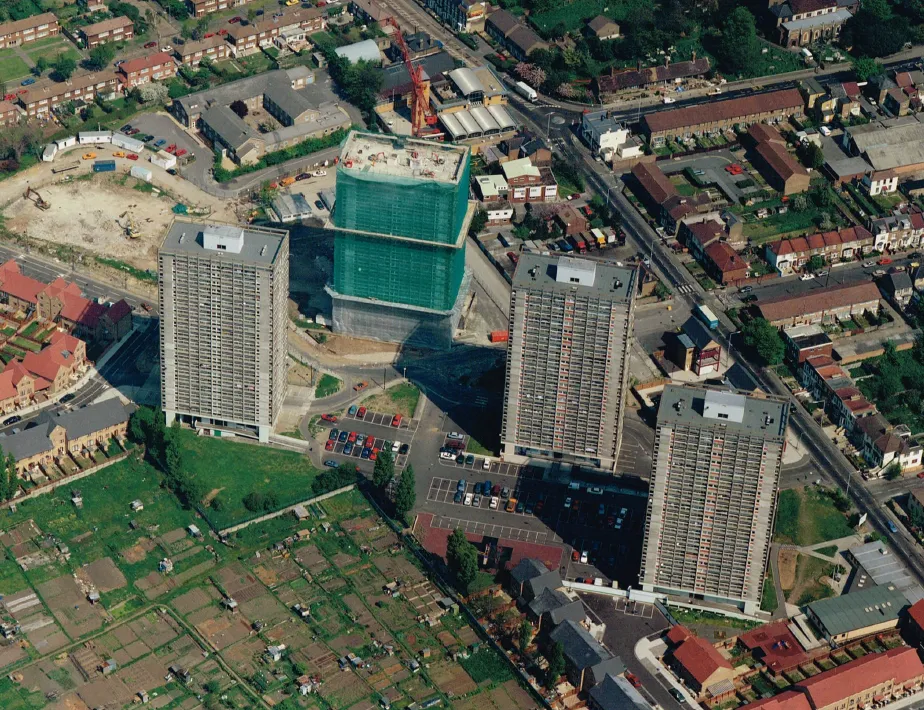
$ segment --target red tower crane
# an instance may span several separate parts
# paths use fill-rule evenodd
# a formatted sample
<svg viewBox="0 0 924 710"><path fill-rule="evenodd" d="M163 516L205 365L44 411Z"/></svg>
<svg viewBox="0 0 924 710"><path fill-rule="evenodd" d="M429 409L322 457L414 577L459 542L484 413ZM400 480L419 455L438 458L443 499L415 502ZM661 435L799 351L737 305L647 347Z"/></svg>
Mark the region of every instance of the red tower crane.
<svg viewBox="0 0 924 710"><path fill-rule="evenodd" d="M412 92L412 98L410 107L411 113L412 134L415 138L423 135L425 126L435 124L436 117L432 115L429 105L424 84L424 72L422 66L413 64L410 51L404 39L403 34L396 20L392 17L388 17L383 22L395 28L396 34L395 40L400 50L413 87Z"/></svg>

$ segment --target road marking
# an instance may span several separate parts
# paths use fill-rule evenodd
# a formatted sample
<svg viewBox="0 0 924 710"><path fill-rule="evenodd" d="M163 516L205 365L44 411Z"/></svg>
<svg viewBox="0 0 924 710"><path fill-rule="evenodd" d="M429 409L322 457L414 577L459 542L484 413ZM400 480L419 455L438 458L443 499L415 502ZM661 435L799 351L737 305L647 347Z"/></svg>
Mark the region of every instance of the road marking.
<svg viewBox="0 0 924 710"><path fill-rule="evenodd" d="M459 528L466 532L491 537L495 537L534 543L545 543L549 537L548 533L526 529L443 516L436 516L432 523L433 527L452 530Z"/></svg>
<svg viewBox="0 0 924 710"><path fill-rule="evenodd" d="M626 615L633 615L645 619L649 619L653 618L653 605L645 603L641 603L634 600L628 600L624 598L617 598L615 602L615 607L617 611Z"/></svg>

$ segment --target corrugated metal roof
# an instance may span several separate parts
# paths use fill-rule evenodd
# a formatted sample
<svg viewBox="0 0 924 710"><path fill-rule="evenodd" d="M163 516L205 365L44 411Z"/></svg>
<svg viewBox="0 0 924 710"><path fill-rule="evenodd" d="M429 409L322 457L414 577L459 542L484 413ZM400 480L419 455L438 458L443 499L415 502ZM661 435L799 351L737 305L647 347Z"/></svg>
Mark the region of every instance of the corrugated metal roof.
<svg viewBox="0 0 924 710"><path fill-rule="evenodd" d="M494 104L487 107L487 110L498 124L502 130L514 129L517 127L515 122L505 108L500 105Z"/></svg>
<svg viewBox="0 0 924 710"><path fill-rule="evenodd" d="M475 92L484 92L484 88L472 70L466 67L461 67L449 72L449 76L457 86L462 93L467 96Z"/></svg>
<svg viewBox="0 0 924 710"><path fill-rule="evenodd" d="M449 113L444 113L440 115L440 119L444 126L450 133L455 140L467 136L467 132L453 114Z"/></svg>
<svg viewBox="0 0 924 710"><path fill-rule="evenodd" d="M462 127L469 136L481 136L482 130L479 125L467 111L459 111L454 114Z"/></svg>
<svg viewBox="0 0 924 710"><path fill-rule="evenodd" d="M484 134L500 132L500 127L484 106L477 106L470 109L469 113L482 129Z"/></svg>

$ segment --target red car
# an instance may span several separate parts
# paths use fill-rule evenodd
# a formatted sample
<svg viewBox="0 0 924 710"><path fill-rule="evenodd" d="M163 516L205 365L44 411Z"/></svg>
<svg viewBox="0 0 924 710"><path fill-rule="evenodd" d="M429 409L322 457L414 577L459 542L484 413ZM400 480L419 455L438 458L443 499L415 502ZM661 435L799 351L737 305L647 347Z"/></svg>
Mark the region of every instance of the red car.
<svg viewBox="0 0 924 710"><path fill-rule="evenodd" d="M184 149L178 149L175 154L176 157L182 157L188 152Z"/></svg>
<svg viewBox="0 0 924 710"><path fill-rule="evenodd" d="M887 265L892 263L892 259L888 257L883 257L878 260L878 265Z"/></svg>
<svg viewBox="0 0 924 710"><path fill-rule="evenodd" d="M377 456L380 450L380 449L376 448L372 448L374 449L370 452L369 460L371 461L375 461L377 460Z"/></svg>
<svg viewBox="0 0 924 710"><path fill-rule="evenodd" d="M635 675L630 672L626 672L624 677L628 680L633 687L637 688L641 688L641 681Z"/></svg>
<svg viewBox="0 0 924 710"><path fill-rule="evenodd" d="M321 414L321 420L324 421L334 423L338 422L338 416L331 414Z"/></svg>
<svg viewBox="0 0 924 710"><path fill-rule="evenodd" d="M368 410L365 407L361 406L358 410L356 416L359 418L363 418Z"/></svg>
<svg viewBox="0 0 924 710"><path fill-rule="evenodd" d="M132 153L126 156L127 159L137 161L140 157L136 154Z"/></svg>
<svg viewBox="0 0 924 710"><path fill-rule="evenodd" d="M176 150L177 148L176 144L171 144L166 148L166 152L173 154Z"/></svg>
<svg viewBox="0 0 924 710"><path fill-rule="evenodd" d="M372 448L374 444L375 440L375 439L372 435L368 435L365 440L364 444L365 448Z"/></svg>
<svg viewBox="0 0 924 710"><path fill-rule="evenodd" d="M6 94L3 99L9 102L15 101L16 97L16 94Z"/></svg>
<svg viewBox="0 0 924 710"><path fill-rule="evenodd" d="M395 414L392 420L391 425L391 426L396 427L396 428L401 426L400 425L402 421L402 416L399 414Z"/></svg>
<svg viewBox="0 0 924 710"><path fill-rule="evenodd" d="M349 436L348 437L348 442L351 443L355 443L357 438L357 432L350 432Z"/></svg>
<svg viewBox="0 0 924 710"><path fill-rule="evenodd" d="M229 32L225 29L221 29L216 33L220 36L226 36L228 33Z"/></svg>
<svg viewBox="0 0 924 710"><path fill-rule="evenodd" d="M229 24L236 24L241 22L242 18L240 16L236 16L234 17L229 19Z"/></svg>
<svg viewBox="0 0 924 710"><path fill-rule="evenodd" d="M591 209L588 205L586 205L582 208L586 216L591 217L593 213Z"/></svg>
<svg viewBox="0 0 924 710"><path fill-rule="evenodd" d="M202 37L205 39L210 38L215 36L215 33L207 33Z"/></svg>
<svg viewBox="0 0 924 710"><path fill-rule="evenodd" d="M148 49L153 48L157 46L157 42L156 41L152 41L143 45L145 49Z"/></svg>
<svg viewBox="0 0 924 710"><path fill-rule="evenodd" d="M141 306L145 311L149 312L153 309L152 308L148 303L143 302L142 301Z"/></svg>
<svg viewBox="0 0 924 710"><path fill-rule="evenodd" d="M573 549L572 554L572 561L579 561L580 557L580 555L578 551Z"/></svg>
<svg viewBox="0 0 924 710"><path fill-rule="evenodd" d="M511 251L506 254L513 264L516 266L518 262L518 258L519 258L517 254Z"/></svg>
<svg viewBox="0 0 924 710"><path fill-rule="evenodd" d="M326 442L325 446L325 450L329 451L333 450L335 442L335 441L330 439Z"/></svg>

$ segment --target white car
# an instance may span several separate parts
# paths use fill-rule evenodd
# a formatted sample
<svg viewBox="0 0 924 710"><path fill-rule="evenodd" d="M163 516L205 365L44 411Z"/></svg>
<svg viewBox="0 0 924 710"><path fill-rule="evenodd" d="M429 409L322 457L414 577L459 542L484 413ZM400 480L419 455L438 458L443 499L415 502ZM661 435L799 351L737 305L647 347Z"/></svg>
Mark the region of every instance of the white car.
<svg viewBox="0 0 924 710"><path fill-rule="evenodd" d="M812 280L816 277L815 276L814 274L808 274L808 273L800 276L800 280L803 281L807 281Z"/></svg>
<svg viewBox="0 0 924 710"><path fill-rule="evenodd" d="M490 469L491 463L490 459L486 458L483 461L483 469L486 470Z"/></svg>
<svg viewBox="0 0 924 710"><path fill-rule="evenodd" d="M446 460L453 459L455 458L453 454L452 453L447 451L442 451L444 452L440 452L440 458Z"/></svg>
<svg viewBox="0 0 924 710"><path fill-rule="evenodd" d="M587 492L589 493L587 494L598 495L603 495L604 491L601 487L588 487Z"/></svg>
<svg viewBox="0 0 924 710"><path fill-rule="evenodd" d="M474 497L472 493L466 493L464 501L464 505L469 506L473 505L472 504L473 498Z"/></svg>
<svg viewBox="0 0 924 710"><path fill-rule="evenodd" d="M587 564L588 562L588 554L586 551L582 551L580 558L580 562L583 564Z"/></svg>
<svg viewBox="0 0 924 710"><path fill-rule="evenodd" d="M400 449L401 445L401 441L394 441L391 448L392 453L398 453Z"/></svg>
<svg viewBox="0 0 924 710"><path fill-rule="evenodd" d="M490 500L489 507L490 509L494 510L498 509L498 499L496 496L492 496Z"/></svg>
<svg viewBox="0 0 924 710"><path fill-rule="evenodd" d="M572 498L570 497L565 498L564 507L566 509L570 509L572 504Z"/></svg>
<svg viewBox="0 0 924 710"><path fill-rule="evenodd" d="M457 440L464 440L464 435L454 431L448 433L447 436L448 439Z"/></svg>
<svg viewBox="0 0 924 710"><path fill-rule="evenodd" d="M877 265L872 261L868 261L863 264L864 269L865 268L871 268Z"/></svg>

